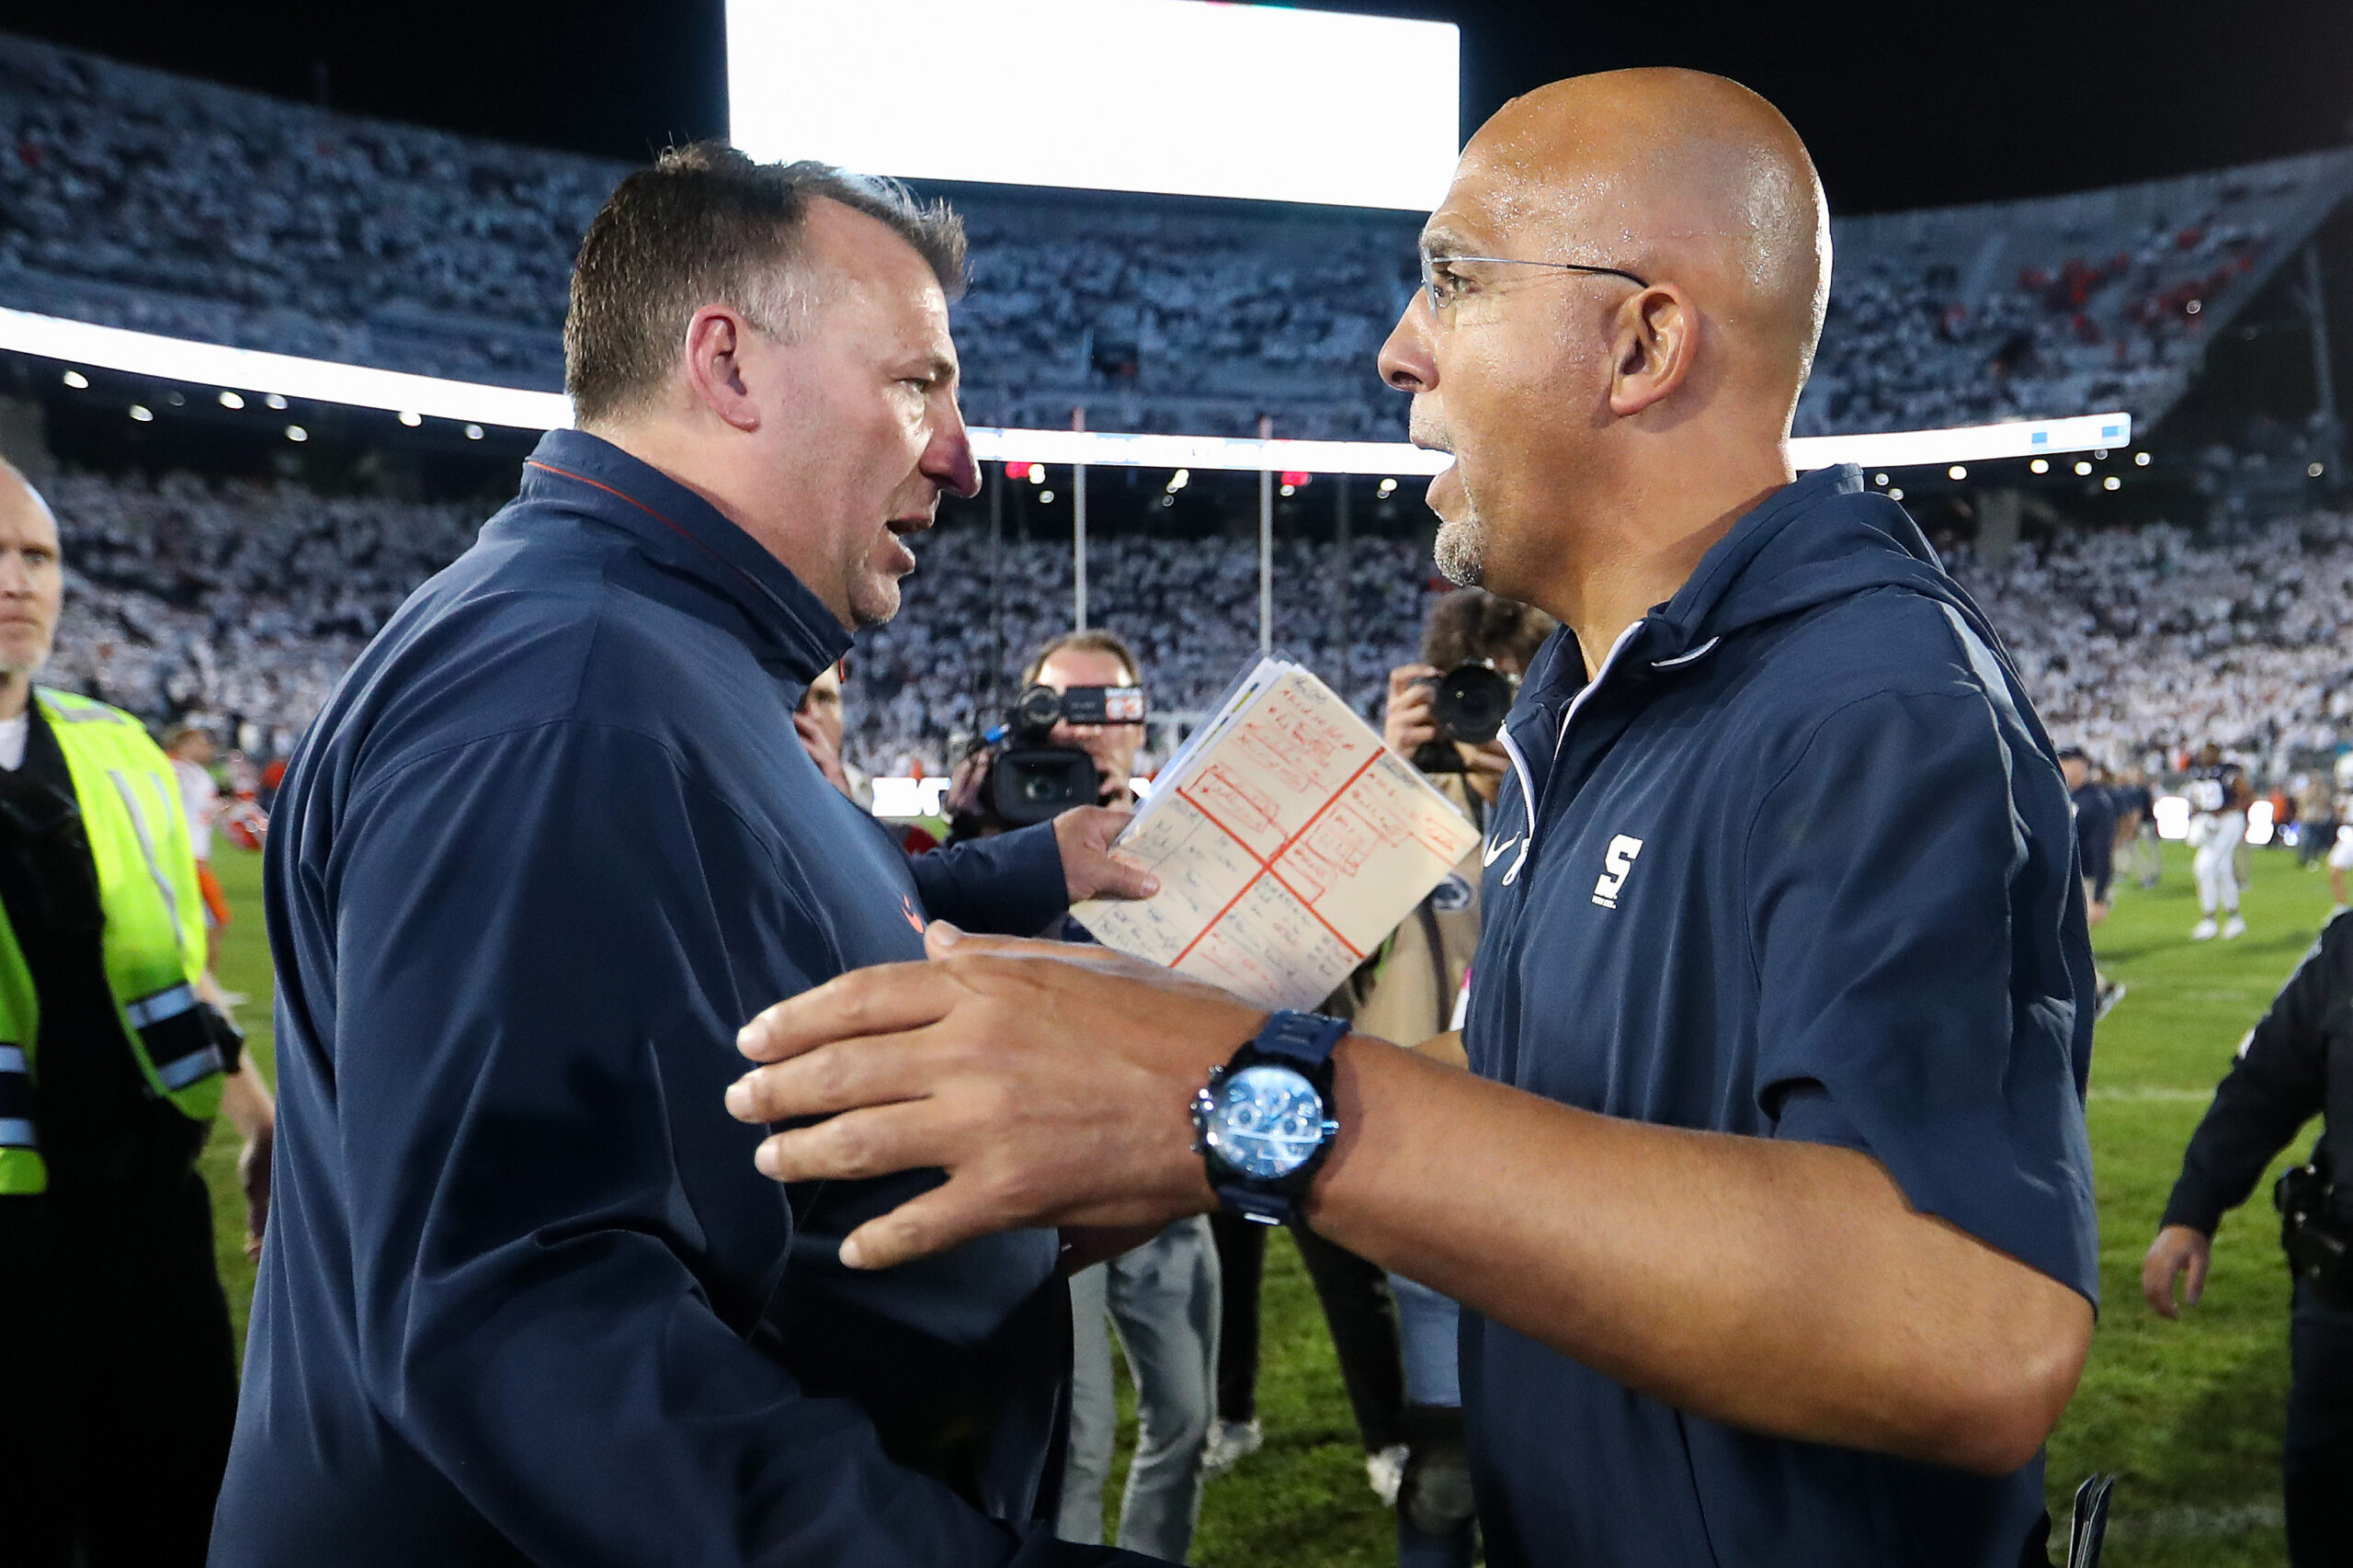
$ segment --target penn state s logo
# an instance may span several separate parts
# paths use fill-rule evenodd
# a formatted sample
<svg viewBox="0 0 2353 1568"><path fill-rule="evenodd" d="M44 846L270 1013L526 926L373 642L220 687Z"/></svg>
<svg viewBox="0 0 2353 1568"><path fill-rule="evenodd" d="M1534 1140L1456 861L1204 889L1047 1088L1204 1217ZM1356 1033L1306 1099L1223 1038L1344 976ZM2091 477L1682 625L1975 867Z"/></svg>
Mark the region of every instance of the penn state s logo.
<svg viewBox="0 0 2353 1568"><path fill-rule="evenodd" d="M1470 881L1459 872L1450 872L1429 895L1430 906L1438 913L1453 913L1467 908L1472 903L1474 891Z"/></svg>
<svg viewBox="0 0 2353 1568"><path fill-rule="evenodd" d="M1603 871L1597 882L1592 897L1592 903L1607 909L1615 910L1635 860L1643 847L1643 840L1619 834L1613 837L1605 853Z"/></svg>

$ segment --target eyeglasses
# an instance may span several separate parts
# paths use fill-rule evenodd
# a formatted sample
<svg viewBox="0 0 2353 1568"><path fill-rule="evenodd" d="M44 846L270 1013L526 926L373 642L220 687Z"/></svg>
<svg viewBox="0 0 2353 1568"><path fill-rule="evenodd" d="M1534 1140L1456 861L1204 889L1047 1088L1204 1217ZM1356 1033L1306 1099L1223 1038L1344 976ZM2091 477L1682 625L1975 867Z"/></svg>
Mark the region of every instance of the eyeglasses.
<svg viewBox="0 0 2353 1568"><path fill-rule="evenodd" d="M1465 263L1537 267L1566 272L1611 276L1620 278L1647 289L1647 281L1627 270L1608 267L1476 256L1436 255L1425 253L1421 257L1422 288L1434 313L1444 311L1463 281L1450 274L1450 267Z"/></svg>

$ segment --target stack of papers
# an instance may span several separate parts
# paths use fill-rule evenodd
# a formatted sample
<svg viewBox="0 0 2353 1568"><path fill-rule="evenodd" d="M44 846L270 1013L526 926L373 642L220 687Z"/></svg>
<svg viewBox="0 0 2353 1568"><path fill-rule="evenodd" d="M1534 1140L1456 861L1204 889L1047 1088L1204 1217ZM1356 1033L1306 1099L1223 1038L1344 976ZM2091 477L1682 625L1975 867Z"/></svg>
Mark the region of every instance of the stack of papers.
<svg viewBox="0 0 2353 1568"><path fill-rule="evenodd" d="M1267 1008L1312 1008L1332 993L1472 848L1478 834L1463 815L1311 672L1287 660L1268 657L1245 675L1165 768L1116 847L1160 878L1161 892L1143 902L1088 901L1072 912L1104 945L1215 983Z"/></svg>

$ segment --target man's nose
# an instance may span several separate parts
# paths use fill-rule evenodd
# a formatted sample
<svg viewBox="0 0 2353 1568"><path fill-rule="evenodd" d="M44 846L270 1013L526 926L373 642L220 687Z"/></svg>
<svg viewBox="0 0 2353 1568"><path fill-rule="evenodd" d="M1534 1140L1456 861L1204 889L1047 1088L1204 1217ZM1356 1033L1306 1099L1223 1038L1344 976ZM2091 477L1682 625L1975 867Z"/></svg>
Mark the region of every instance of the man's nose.
<svg viewBox="0 0 2353 1568"><path fill-rule="evenodd" d="M29 596L34 590L32 575L21 551L11 549L0 549L0 594L14 597Z"/></svg>
<svg viewBox="0 0 2353 1568"><path fill-rule="evenodd" d="M1406 307L1380 352L1376 362L1381 378L1391 387L1412 394L1435 390L1438 375L1422 321L1423 297L1417 293Z"/></svg>
<svg viewBox="0 0 2353 1568"><path fill-rule="evenodd" d="M969 435L961 409L951 402L940 422L936 426L921 460L920 472L950 494L968 498L979 493L981 479Z"/></svg>

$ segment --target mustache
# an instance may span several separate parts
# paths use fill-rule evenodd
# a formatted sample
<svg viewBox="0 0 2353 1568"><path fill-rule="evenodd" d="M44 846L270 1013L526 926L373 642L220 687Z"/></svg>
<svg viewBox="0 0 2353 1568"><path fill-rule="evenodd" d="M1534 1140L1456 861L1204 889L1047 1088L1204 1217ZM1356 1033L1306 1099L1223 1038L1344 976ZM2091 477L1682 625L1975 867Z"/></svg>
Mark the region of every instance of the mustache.
<svg viewBox="0 0 2353 1568"><path fill-rule="evenodd" d="M1450 436L1434 418L1425 416L1420 410L1417 404L1409 414L1409 439L1415 446L1452 455L1455 448Z"/></svg>

